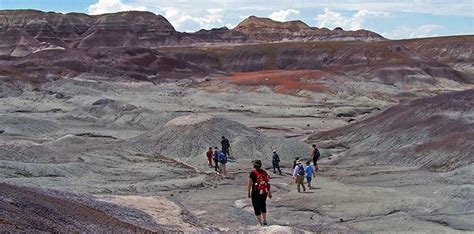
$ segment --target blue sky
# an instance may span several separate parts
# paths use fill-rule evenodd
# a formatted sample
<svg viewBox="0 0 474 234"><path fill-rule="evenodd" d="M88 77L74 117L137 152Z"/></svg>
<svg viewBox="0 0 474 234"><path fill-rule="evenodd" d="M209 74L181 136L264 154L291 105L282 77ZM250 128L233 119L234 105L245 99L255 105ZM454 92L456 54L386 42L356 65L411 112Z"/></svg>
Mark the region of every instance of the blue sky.
<svg viewBox="0 0 474 234"><path fill-rule="evenodd" d="M474 34L474 0L401 0L393 1L371 0L309 0L208 0L204 1L192 0L55 0L0 0L0 9L36 9L44 11L69 12L81 12L91 14L98 14L129 10L147 10L165 16L178 31L194 31L204 28L208 29L222 26L233 27L249 15L254 15L262 17L269 17L275 20L282 21L300 19L311 26L333 28L338 26L348 30L354 30L362 28L374 31L388 38L394 39L467 34Z"/></svg>

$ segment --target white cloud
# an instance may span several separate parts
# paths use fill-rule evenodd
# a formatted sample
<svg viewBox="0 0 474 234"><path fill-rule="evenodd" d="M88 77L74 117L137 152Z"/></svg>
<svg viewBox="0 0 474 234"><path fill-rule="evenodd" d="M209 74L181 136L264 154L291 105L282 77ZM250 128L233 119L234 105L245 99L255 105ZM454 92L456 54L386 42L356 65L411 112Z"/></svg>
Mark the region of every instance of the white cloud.
<svg viewBox="0 0 474 234"><path fill-rule="evenodd" d="M428 25L422 25L418 27L409 27L405 25L399 27L393 30L392 32L388 33L383 33L381 34L390 39L397 39L416 38L427 37L438 36L437 32L446 28L440 25L430 24L426 24Z"/></svg>
<svg viewBox="0 0 474 234"><path fill-rule="evenodd" d="M223 17L223 10L221 9L207 9L207 13L209 13L204 17L193 17L192 20L197 23L202 27L206 29L214 28L216 27L220 27L224 24L222 19Z"/></svg>
<svg viewBox="0 0 474 234"><path fill-rule="evenodd" d="M273 12L269 15L269 18L277 21L281 21L282 22L287 21L288 18L293 15L294 16L299 14L299 11L297 10L292 9L289 9L285 10L281 10Z"/></svg>
<svg viewBox="0 0 474 234"><path fill-rule="evenodd" d="M178 31L195 31L201 28L209 28L237 24L243 19L250 15L269 16L273 19L283 21L298 18L315 26L332 28L340 26L346 29L354 29L365 28L377 31L384 31L391 35L396 35L396 26L403 25L410 25L410 19L430 19L437 15L447 16L443 24L446 28L444 32L452 34L459 34L465 32L472 35L472 26L460 23L455 24L452 22L472 21L474 9L473 0L458 0L454 2L441 0L399 0L395 1L373 0L342 0L338 1L318 0L283 0L275 1L269 4L267 0L204 0L200 1L192 0L96 0L88 9L89 14L98 14L130 10L145 10L164 15ZM393 23L393 19L386 21L377 21L389 13L391 17L403 19L401 23ZM314 19L314 12L320 13L320 9L328 8ZM450 16L463 16L467 19L452 18ZM426 24L431 23L424 20ZM402 31L403 27L397 30Z"/></svg>
<svg viewBox="0 0 474 234"><path fill-rule="evenodd" d="M341 27L344 29L355 30L364 28L364 23L368 18L379 17L385 17L390 15L386 12L372 11L364 10L360 10L351 16L345 16L338 12L325 8L324 13L317 15L316 19L320 27L325 27L330 28Z"/></svg>
<svg viewBox="0 0 474 234"><path fill-rule="evenodd" d="M136 5L145 6L150 9L158 7L175 7L179 5L181 10L219 8L228 11L246 11L259 12L278 11L282 9L286 9L290 7L297 10L310 9L322 9L327 8L339 11L357 11L364 9L369 11L396 12L423 13L437 15L473 16L474 5L472 0L458 0L454 1L442 0L399 0L395 1L377 0L337 0L339 1L317 0L310 1L306 0L285 0L273 1L270 5L268 0L204 0L200 1L192 0L128 0Z"/></svg>
<svg viewBox="0 0 474 234"><path fill-rule="evenodd" d="M177 9L175 8L165 8L164 11L164 17L173 25L175 29L179 29L180 26L187 21L192 19L192 17L188 15L184 14Z"/></svg>
<svg viewBox="0 0 474 234"><path fill-rule="evenodd" d="M164 17L168 19L173 26L178 30L182 30L182 26L185 24L194 23L198 24L200 28L208 29L217 27L221 27L225 24L222 19L223 17L223 9L207 9L205 14L200 14L204 16L198 17L194 17L189 13L176 8L168 7L164 9Z"/></svg>
<svg viewBox="0 0 474 234"><path fill-rule="evenodd" d="M417 13L451 16L473 16L474 5L472 0L458 0L454 1L434 0L400 0L394 1L372 0L346 0L344 1L316 2L307 4L307 7L314 7L321 6L339 10L354 11L360 10L362 8L371 11L394 12Z"/></svg>
<svg viewBox="0 0 474 234"><path fill-rule="evenodd" d="M225 28L226 27L229 29L233 29L236 25L230 23L226 23L228 24L225 24Z"/></svg>
<svg viewBox="0 0 474 234"><path fill-rule="evenodd" d="M143 6L137 6L124 4L119 0L99 0L97 3L89 6L88 9L89 14L96 15L100 14L117 12L122 11L128 11L132 10L145 11L147 10L147 8Z"/></svg>

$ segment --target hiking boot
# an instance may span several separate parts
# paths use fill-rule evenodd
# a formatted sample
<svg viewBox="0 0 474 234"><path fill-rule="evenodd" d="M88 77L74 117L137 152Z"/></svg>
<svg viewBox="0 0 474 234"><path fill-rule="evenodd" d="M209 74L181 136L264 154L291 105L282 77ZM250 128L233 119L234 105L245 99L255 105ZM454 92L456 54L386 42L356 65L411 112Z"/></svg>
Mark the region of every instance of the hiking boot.
<svg viewBox="0 0 474 234"><path fill-rule="evenodd" d="M266 220L263 221L263 226L267 226L268 224Z"/></svg>

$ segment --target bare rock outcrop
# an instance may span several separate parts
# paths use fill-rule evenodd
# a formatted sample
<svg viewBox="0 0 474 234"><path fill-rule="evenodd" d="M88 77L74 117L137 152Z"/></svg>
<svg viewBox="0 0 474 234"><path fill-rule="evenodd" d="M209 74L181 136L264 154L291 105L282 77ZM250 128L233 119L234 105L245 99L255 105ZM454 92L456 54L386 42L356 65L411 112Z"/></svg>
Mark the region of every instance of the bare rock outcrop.
<svg viewBox="0 0 474 234"><path fill-rule="evenodd" d="M235 29L219 28L208 30L200 30L194 33L185 33L177 32L167 19L162 16L149 12L131 11L97 15L90 15L75 13L66 14L33 10L1 10L0 16L0 55L24 56L46 48L86 48L109 47L141 47L154 48L165 45L185 45L215 43L244 43L290 41L305 41L348 40L374 41L385 40L381 35L364 30L352 31L319 29L310 27L301 21L279 22L269 19L252 16L241 22Z"/></svg>
<svg viewBox="0 0 474 234"><path fill-rule="evenodd" d="M148 129L160 122L158 115L150 110L127 103L107 98L103 98L94 102L89 106L76 109L67 114L63 119L70 119L91 122L97 125L101 125L109 127L123 128L132 127L137 127L141 129Z"/></svg>
<svg viewBox="0 0 474 234"><path fill-rule="evenodd" d="M235 30L249 36L248 37L252 40L260 42L291 41L325 41L340 40L355 41L359 40L364 41L377 41L386 40L378 34L366 30L346 31L339 29L331 30L314 28L299 20L284 22L275 21L268 18L262 18L254 16L250 16L237 25L234 30Z"/></svg>
<svg viewBox="0 0 474 234"><path fill-rule="evenodd" d="M441 79L449 80L449 85L474 83L472 76L461 71L449 64L442 63L428 56L424 56L415 48L407 46L406 42L397 41L360 42L356 41L324 41L320 42L305 42L271 43L218 48L192 47L165 49L161 51L166 55L190 62L199 66L227 72L249 72L269 70L300 70L304 69L321 70L328 72L342 74L349 80L359 76L367 81L402 87L412 88L412 87L425 89L439 85ZM455 41L473 41L474 37L467 36L452 39ZM474 44L464 43L464 45L472 50Z"/></svg>
<svg viewBox="0 0 474 234"><path fill-rule="evenodd" d="M0 118L0 128L5 130L5 134L19 135L24 136L47 136L54 135L60 129L58 125L54 122L48 120L44 120L28 117L19 116L15 117L3 115Z"/></svg>
<svg viewBox="0 0 474 234"><path fill-rule="evenodd" d="M96 20L94 25L88 29L85 33L81 35L82 39L78 45L80 48L103 47L157 47L155 46L166 44L169 37L174 35L176 32L173 27L163 16L154 14L150 12L120 12L118 13L95 16Z"/></svg>
<svg viewBox="0 0 474 234"><path fill-rule="evenodd" d="M472 36L452 36L448 37L437 37L420 39L416 39L406 40L405 43L407 47L417 52L426 57L434 58L437 61L446 63L450 64L463 63L472 63L474 60L474 52L473 48L474 44L474 40Z"/></svg>
<svg viewBox="0 0 474 234"><path fill-rule="evenodd" d="M108 47L154 47L168 43L168 40L174 41L173 36L176 32L171 24L162 16L147 12L140 12L132 11L90 16L85 14L75 13L64 14L52 12L44 12L33 10L2 10L0 13L0 36L1 55L24 56L30 54L39 48L39 42L44 47L77 48ZM25 48L15 48L19 45ZM12 50L12 48L22 51Z"/></svg>
<svg viewBox="0 0 474 234"><path fill-rule="evenodd" d="M83 74L97 75L106 78L111 78L117 81L124 80L136 80L153 82L158 81L159 76L165 76L168 78L177 78L195 76L205 76L208 72L186 61L166 56L155 50L144 48L92 48L89 49L44 50L18 59L13 59L2 61L0 63L7 67L16 69L25 76L32 77L44 77L52 74L64 77L74 77Z"/></svg>
<svg viewBox="0 0 474 234"><path fill-rule="evenodd" d="M272 150L277 149L284 160L289 161L296 156L304 157L308 155L310 150L308 145L293 140L272 138L264 135L256 130L245 126L239 123L222 118L214 117L206 115L185 115L171 120L163 126L155 128L134 139L132 144L136 149L146 152L157 152L186 162L188 161L194 163L204 156L208 147L220 146L221 136L225 136L230 140L231 146L230 156L240 160L257 159L270 159Z"/></svg>
<svg viewBox="0 0 474 234"><path fill-rule="evenodd" d="M108 203L95 201L90 198L81 197L76 195L30 188L21 187L0 183L0 230L8 232L107 232L142 232L151 231L145 227L152 227L152 230L164 230L167 228L160 228L149 215L139 211L128 208L122 207Z"/></svg>
<svg viewBox="0 0 474 234"><path fill-rule="evenodd" d="M474 149L474 124L472 120L474 116L474 89L465 91L453 92L441 94L434 97L419 99L392 107L378 115L349 126L314 135L309 138L308 142L324 142L325 146L343 145L349 149L345 153L346 157L341 157L340 162L357 165L388 164L407 166L415 166L433 170L446 171L472 164L474 160L472 156Z"/></svg>

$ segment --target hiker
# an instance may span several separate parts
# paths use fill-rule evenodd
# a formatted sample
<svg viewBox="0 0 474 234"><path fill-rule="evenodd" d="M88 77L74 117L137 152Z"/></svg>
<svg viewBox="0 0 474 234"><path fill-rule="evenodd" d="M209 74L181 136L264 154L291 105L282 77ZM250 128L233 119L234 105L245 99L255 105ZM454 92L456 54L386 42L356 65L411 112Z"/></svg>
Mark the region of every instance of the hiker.
<svg viewBox="0 0 474 234"><path fill-rule="evenodd" d="M295 161L294 159L293 164L292 170L293 169L296 167L297 163L297 162L299 159L299 157L295 157Z"/></svg>
<svg viewBox="0 0 474 234"><path fill-rule="evenodd" d="M227 175L226 171L227 155L222 151L221 150L218 154L218 157L220 165L220 170L224 177Z"/></svg>
<svg viewBox="0 0 474 234"><path fill-rule="evenodd" d="M211 146L210 148L209 146L208 152L207 150L206 154L208 161L208 165L211 169L213 167L212 163L213 159L213 153L214 153Z"/></svg>
<svg viewBox="0 0 474 234"><path fill-rule="evenodd" d="M320 156L320 152L319 150L314 143L312 146L313 150L312 151L312 157L314 168L317 171L319 168L317 162L319 159L321 155Z"/></svg>
<svg viewBox="0 0 474 234"><path fill-rule="evenodd" d="M215 170L217 172L219 172L219 164L218 166L219 158L219 152L218 147L214 147L213 157Z"/></svg>
<svg viewBox="0 0 474 234"><path fill-rule="evenodd" d="M251 198L252 204L256 218L258 224L263 225L267 225L267 217L266 202L267 196L270 200L272 198L272 194L270 188L271 188L269 180L270 178L267 172L262 169L262 164L261 160L256 160L252 162L254 168L250 173L248 181L248 197Z"/></svg>
<svg viewBox="0 0 474 234"><path fill-rule="evenodd" d="M230 145L228 138L227 140L223 135L222 137L221 143L222 149L222 150L226 155L227 157L231 156L229 155Z"/></svg>
<svg viewBox="0 0 474 234"><path fill-rule="evenodd" d="M308 190L312 190L311 181L312 181L312 177L316 178L316 173L315 173L313 168L310 164L310 161L307 161L306 164L305 169L307 182Z"/></svg>
<svg viewBox="0 0 474 234"><path fill-rule="evenodd" d="M297 186L298 192L301 192L300 187L301 185L304 193L306 190L306 189L304 185L304 179L305 171L301 161L299 160L297 160L296 165L293 172L293 177L295 178L295 182Z"/></svg>
<svg viewBox="0 0 474 234"><path fill-rule="evenodd" d="M280 176L282 174L279 164L280 160L279 156L276 151L277 150L273 150L272 161L273 171L274 175L276 172L276 168L278 171Z"/></svg>

